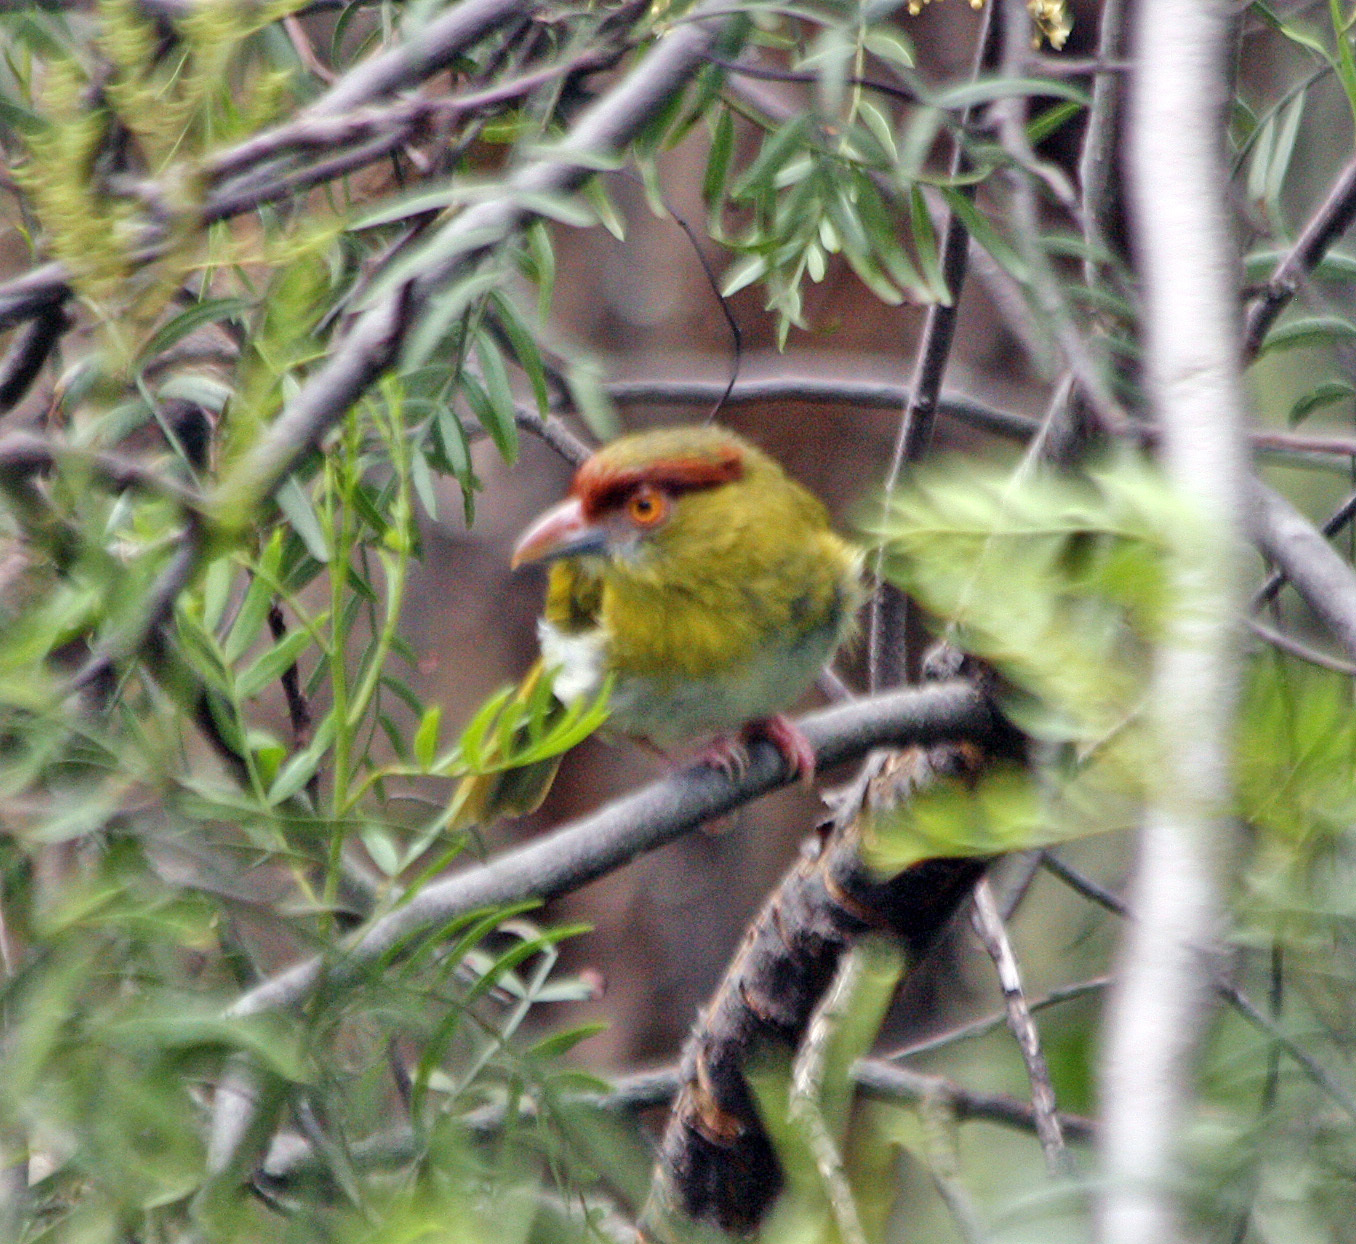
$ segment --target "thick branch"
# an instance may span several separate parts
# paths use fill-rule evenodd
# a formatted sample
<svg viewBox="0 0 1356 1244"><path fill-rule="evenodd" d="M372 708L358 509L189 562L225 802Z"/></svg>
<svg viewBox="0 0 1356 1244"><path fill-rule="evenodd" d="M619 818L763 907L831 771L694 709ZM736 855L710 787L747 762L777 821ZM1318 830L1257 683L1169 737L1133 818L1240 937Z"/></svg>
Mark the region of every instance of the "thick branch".
<svg viewBox="0 0 1356 1244"><path fill-rule="evenodd" d="M1254 536L1261 550L1280 570L1324 623L1348 655L1356 659L1356 578L1351 567L1301 513L1275 491L1257 481L1251 491Z"/></svg>

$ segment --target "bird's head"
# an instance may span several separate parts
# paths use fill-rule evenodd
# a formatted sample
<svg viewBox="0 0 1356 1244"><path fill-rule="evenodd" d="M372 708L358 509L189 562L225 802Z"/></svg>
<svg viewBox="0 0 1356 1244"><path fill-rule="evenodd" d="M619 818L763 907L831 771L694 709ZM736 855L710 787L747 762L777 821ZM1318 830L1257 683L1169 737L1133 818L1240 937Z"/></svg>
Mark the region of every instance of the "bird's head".
<svg viewBox="0 0 1356 1244"><path fill-rule="evenodd" d="M571 558L599 558L638 569L669 554L706 547L758 515L761 500L776 480L786 480L779 468L755 448L725 429L706 426L658 430L621 438L593 454L577 471L566 499L542 514L520 537L513 554L513 566Z"/></svg>

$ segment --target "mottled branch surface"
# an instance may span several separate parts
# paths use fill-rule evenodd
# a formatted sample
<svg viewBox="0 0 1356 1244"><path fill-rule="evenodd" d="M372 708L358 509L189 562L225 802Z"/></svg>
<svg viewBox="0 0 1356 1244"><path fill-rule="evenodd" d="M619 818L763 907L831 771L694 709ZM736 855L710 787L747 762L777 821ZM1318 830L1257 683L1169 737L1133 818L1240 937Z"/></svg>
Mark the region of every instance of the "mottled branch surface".
<svg viewBox="0 0 1356 1244"><path fill-rule="evenodd" d="M857 808L840 814L840 823L824 840L813 842L763 907L685 1046L680 1072L681 1083L661 1145L649 1202L642 1220L642 1233L662 1241L681 1231L674 1222L694 1221L729 1232L746 1232L757 1225L781 1190L783 1178L774 1147L763 1125L749 1085L748 1072L771 1055L789 1055L800 1046L818 1004L833 981L842 956L858 938L868 934L891 936L903 946L909 965L920 962L988 866L987 859L957 858L924 861L886 879L874 875L861 858L862 836L872 814L894 806L941 775L974 777L986 762L985 752L975 746L945 744L910 749L881 758L864 784ZM1002 732L993 737L992 746L1010 750L1017 744Z"/></svg>

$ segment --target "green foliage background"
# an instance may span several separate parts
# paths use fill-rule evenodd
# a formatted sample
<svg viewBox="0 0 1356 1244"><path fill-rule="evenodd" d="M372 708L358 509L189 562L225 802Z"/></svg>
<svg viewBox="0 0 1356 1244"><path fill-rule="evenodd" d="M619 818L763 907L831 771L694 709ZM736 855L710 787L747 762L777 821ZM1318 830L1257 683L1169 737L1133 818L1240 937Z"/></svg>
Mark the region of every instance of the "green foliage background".
<svg viewBox="0 0 1356 1244"><path fill-rule="evenodd" d="M546 696L497 695L468 723L449 723L413 689L401 615L441 476L456 480L468 524L482 490L471 448L484 439L511 465L522 435L567 412L599 436L618 425L593 361L552 329L559 239L566 229L623 229L608 173L634 168L656 213L667 213L666 153L695 133L707 144L701 188L725 294L756 286L782 343L813 325L806 295L842 264L882 303L951 304L933 212L948 206L1035 307L1091 322L1097 364L1122 403L1138 406L1133 280L1122 257L1062 216L1058 181L1032 177L976 116L1017 98L1032 145L1075 132L1090 103L1084 77L937 77L893 5L746 3L720 48L624 152L566 150L597 173L579 193L523 196L529 226L491 239L419 308L393 365L264 500L239 475L358 313L462 246L461 213L508 194L512 172L559 145L579 107L579 64L631 66L683 16L676 6L559 4L475 40L453 62L457 85L483 102L430 115L387 152L396 174L306 177L295 151L233 163L244 144L292 122L324 92L286 25L301 3L156 5L103 0L84 12L34 6L0 13L0 134L13 180L3 222L32 258L65 265L79 328L52 362L51 400L38 421L56 449L42 473L0 462L0 529L8 548L0 603L0 1150L7 1170L0 1236L27 1241L483 1240L506 1244L619 1236L645 1196L650 1151L633 1115L566 1057L590 1028L553 1028L550 1008L592 988L561 970L558 944L579 929L544 925L531 907L474 912L349 972L350 930L403 905L480 843L452 820L454 782L566 751L600 724L604 702L559 717ZM1129 450L1075 477L1020 462L959 460L910 478L873 525L889 575L929 609L939 631L997 668L1011 718L1040 742L1040 768L932 792L876 834L881 863L1069 844L1071 858L1118 870L1129 830L1154 779L1155 740L1142 710L1150 650L1167 610L1164 551L1194 517ZM1237 980L1266 1002L1260 1017L1220 1012L1187 1179L1205 1238L1325 1240L1351 1222L1356 1113L1350 1092L1353 760L1351 677L1267 649L1250 654L1238 743L1238 808L1247 841L1230 926ZM876 1034L901 965L867 950L817 1093L786 1096L787 1068L768 1068L758 1084L792 1187L766 1232L774 1238L853 1239L845 1187L865 1238L1083 1238L1088 1231L1086 1174L1046 1181L1033 1139L959 1122L945 1095L850 1106L849 1069ZM1356 94L1348 15L1252 3L1247 20L1278 68L1279 86L1240 78L1229 130L1247 216L1247 279L1264 278L1297 232L1296 184L1332 176L1320 157L1302 164L1303 136ZM1351 417L1352 257L1334 251L1315 272L1311 299L1272 329L1253 374L1259 418L1277 426ZM1044 982L1106 960L1114 935L1067 891L1039 882L1047 919L1025 963ZM340 7L323 54L339 74L437 20L437 4L357 4ZM1042 1023L1061 1104L1090 1113L1098 1028L1089 988ZM978 1090L1026 1092L1021 1065L999 1035L925 1055L925 1066ZM811 107L777 118L730 90L722 61L748 48L806 87ZM253 1015L236 1003L283 964L313 953L334 973L301 1006ZM211 1139L212 1087L236 1074L257 1100L256 1133L223 1155ZM1285 457L1304 501L1326 497L1348 468L1297 450ZM1016 183L1042 196L1040 236L1022 235L1007 210ZM843 1153L841 1186L823 1174L807 1141L823 1131ZM937 153L948 136L965 146L962 172L943 171ZM1068 14L1044 5L1045 34L1058 35ZM256 195L248 211L224 211L228 193Z"/></svg>

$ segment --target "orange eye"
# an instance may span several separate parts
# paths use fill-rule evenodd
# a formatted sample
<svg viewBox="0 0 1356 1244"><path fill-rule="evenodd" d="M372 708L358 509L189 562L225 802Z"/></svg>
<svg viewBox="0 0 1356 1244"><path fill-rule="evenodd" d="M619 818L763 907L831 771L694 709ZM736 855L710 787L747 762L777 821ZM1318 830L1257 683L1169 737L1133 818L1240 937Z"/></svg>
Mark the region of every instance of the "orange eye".
<svg viewBox="0 0 1356 1244"><path fill-rule="evenodd" d="M668 500L664 494L651 486L646 485L639 488L629 499L627 505L627 512L632 521L641 526L652 526L663 520L667 515L669 507Z"/></svg>

